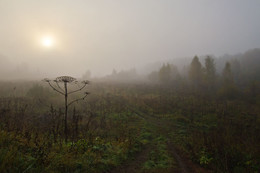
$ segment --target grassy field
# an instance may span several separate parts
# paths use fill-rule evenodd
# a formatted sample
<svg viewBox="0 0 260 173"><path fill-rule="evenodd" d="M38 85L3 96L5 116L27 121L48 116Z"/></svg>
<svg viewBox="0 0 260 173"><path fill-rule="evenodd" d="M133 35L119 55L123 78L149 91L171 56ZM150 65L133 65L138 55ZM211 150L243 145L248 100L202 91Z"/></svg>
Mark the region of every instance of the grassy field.
<svg viewBox="0 0 260 173"><path fill-rule="evenodd" d="M259 168L259 160L260 152L259 147L260 135L259 98L252 102L252 97L248 100L239 98L233 99L227 99L216 96L206 95L201 92L195 92L187 87L164 87L159 85L111 83L94 83L88 86L87 90L91 93L84 101L76 103L69 109L68 120L68 142L64 142L64 117L63 98L42 83L34 82L21 83L1 83L0 120L0 172L257 172ZM75 94L75 98L80 95Z"/></svg>

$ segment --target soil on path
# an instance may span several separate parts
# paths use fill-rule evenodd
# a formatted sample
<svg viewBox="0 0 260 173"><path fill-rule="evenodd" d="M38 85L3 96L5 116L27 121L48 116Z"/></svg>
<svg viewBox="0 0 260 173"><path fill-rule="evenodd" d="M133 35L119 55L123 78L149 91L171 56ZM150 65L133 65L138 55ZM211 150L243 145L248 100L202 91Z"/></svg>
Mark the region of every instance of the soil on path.
<svg viewBox="0 0 260 173"><path fill-rule="evenodd" d="M148 156L153 147L150 146L148 146L145 148L135 156L132 160L128 160L122 165L121 165L110 172L111 173L137 173L142 172L142 166L148 158Z"/></svg>
<svg viewBox="0 0 260 173"><path fill-rule="evenodd" d="M169 133L169 129L172 130L172 129L168 127L172 126L166 121L158 119L152 116L146 116L142 115L142 117L154 127L154 131L158 134L162 135L168 139L167 146L168 152L174 160L177 165L172 165L172 167L168 169L145 171L141 168L148 159L149 159L149 152L155 149L153 145L148 145L131 160L128 160L123 164L112 170L110 173L144 173L148 172L159 173L206 173L210 172L193 163L182 153L176 149L174 143L170 140Z"/></svg>

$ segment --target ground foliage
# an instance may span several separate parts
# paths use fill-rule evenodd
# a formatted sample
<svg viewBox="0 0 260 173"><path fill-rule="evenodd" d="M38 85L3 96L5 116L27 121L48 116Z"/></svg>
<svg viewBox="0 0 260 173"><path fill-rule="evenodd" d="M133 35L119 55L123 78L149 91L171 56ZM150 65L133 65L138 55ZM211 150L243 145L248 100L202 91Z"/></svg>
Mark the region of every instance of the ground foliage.
<svg viewBox="0 0 260 173"><path fill-rule="evenodd" d="M177 159L169 152L171 146L175 148L195 164L209 171L218 172L259 172L260 158L260 103L259 82L253 81L239 85L230 80L226 82L219 77L218 81L214 81L214 87L209 90L205 80L202 75L199 82L189 81L183 78L179 78L172 83L93 83L88 88L90 94L84 102L76 103L69 111L69 142L64 143L63 124L64 112L62 98L40 83L0 83L4 89L1 93L0 106L0 172L109 172L131 161L145 148L150 147L146 160L142 163L140 170L144 172L166 172L178 167Z"/></svg>

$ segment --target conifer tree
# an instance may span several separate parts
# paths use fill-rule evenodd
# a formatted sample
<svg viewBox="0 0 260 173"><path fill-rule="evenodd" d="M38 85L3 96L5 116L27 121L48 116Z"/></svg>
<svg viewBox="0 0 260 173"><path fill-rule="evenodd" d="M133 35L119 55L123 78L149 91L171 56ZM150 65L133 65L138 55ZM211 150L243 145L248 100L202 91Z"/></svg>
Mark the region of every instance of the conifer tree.
<svg viewBox="0 0 260 173"><path fill-rule="evenodd" d="M196 56L195 56L192 61L190 65L189 73L189 77L193 85L197 86L196 87L200 84L201 84L202 76L202 67L198 57Z"/></svg>
<svg viewBox="0 0 260 173"><path fill-rule="evenodd" d="M163 83L168 83L170 80L171 73L171 69L170 64L165 65L164 63L163 66L161 68L159 72L159 80Z"/></svg>
<svg viewBox="0 0 260 173"><path fill-rule="evenodd" d="M225 85L229 85L233 83L233 77L231 69L231 66L229 62L226 62L225 66L222 73L223 82Z"/></svg>
<svg viewBox="0 0 260 173"><path fill-rule="evenodd" d="M206 83L209 88L211 88L215 85L216 75L216 71L214 59L209 56L207 56L207 58L205 60L205 75Z"/></svg>

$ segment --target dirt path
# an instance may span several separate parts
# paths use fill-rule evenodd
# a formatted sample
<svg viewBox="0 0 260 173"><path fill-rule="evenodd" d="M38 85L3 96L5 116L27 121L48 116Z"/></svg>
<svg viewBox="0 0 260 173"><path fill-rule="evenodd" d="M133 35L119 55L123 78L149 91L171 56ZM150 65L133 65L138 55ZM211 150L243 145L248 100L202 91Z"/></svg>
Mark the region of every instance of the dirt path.
<svg viewBox="0 0 260 173"><path fill-rule="evenodd" d="M207 173L211 172L203 168L198 165L194 164L184 153L180 153L180 151L176 149L174 144L171 140L170 134L169 136L170 131L174 130L175 129L171 128L171 124L168 122L164 120L158 120L150 119L150 122L157 126L158 131L168 139L167 145L168 147L168 151L172 156L175 160L177 162L178 166L177 168L172 169L172 173Z"/></svg>
<svg viewBox="0 0 260 173"><path fill-rule="evenodd" d="M172 173L187 173L191 172L189 167L186 164L178 153L172 141L170 140L169 131L171 125L170 123L165 121L152 118L153 119L149 118L149 121L154 125L156 126L159 133L164 136L168 139L167 146L169 154L173 157L177 164L177 167L174 167L171 169Z"/></svg>
<svg viewBox="0 0 260 173"><path fill-rule="evenodd" d="M152 149L152 147L150 146L148 146L145 148L140 152L131 160L129 160L124 164L116 168L109 173L137 173L142 172L142 166L147 159L149 154Z"/></svg>
<svg viewBox="0 0 260 173"><path fill-rule="evenodd" d="M174 144L170 139L169 133L172 129L170 123L166 121L158 119L152 116L149 116L142 114L142 117L154 127L154 133L161 135L168 139L167 144L167 148L168 152L175 161L177 165L173 165L170 169L161 170L157 171L152 171L150 172L171 173L187 173L194 172L207 173L209 172L191 162L187 157L182 154L181 155L177 149L176 149ZM146 162L149 157L149 155L150 151L154 150L155 146L151 145L147 145L146 147L131 160L126 161L125 163L111 171L110 173L140 173L144 172L142 169L143 164Z"/></svg>
<svg viewBox="0 0 260 173"><path fill-rule="evenodd" d="M182 159L178 154L176 150L172 144L173 143L168 142L167 144L169 152L173 157L176 161L178 165L178 167L174 170L173 170L174 172L187 173L191 171L188 171L188 169L186 165L182 160Z"/></svg>

